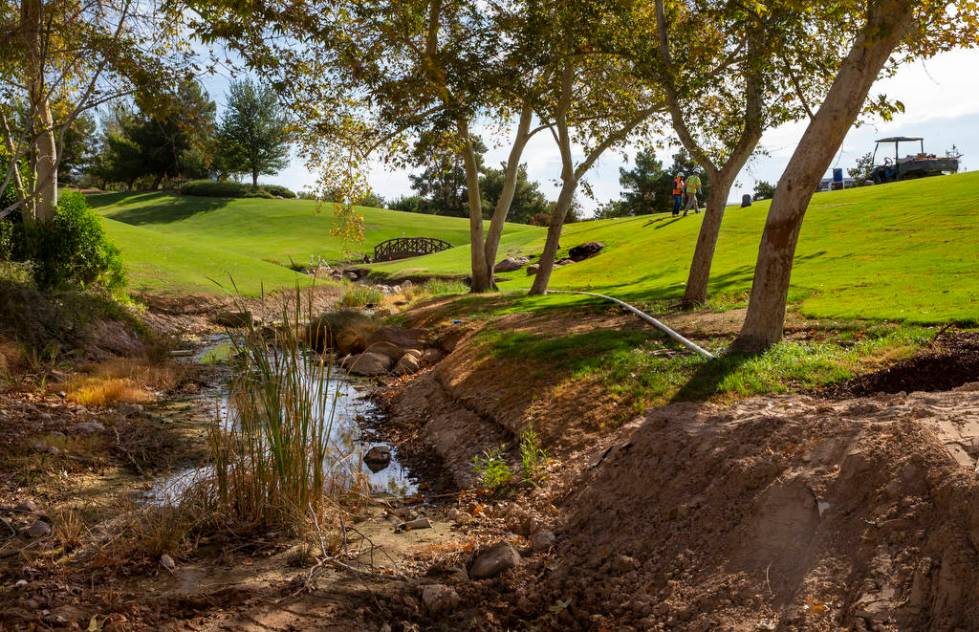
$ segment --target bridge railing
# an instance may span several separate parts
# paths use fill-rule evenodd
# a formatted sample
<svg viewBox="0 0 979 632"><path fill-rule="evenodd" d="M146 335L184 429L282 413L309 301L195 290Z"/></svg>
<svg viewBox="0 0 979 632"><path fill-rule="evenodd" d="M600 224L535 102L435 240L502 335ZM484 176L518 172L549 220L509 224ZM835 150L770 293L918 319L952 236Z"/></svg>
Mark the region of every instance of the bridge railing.
<svg viewBox="0 0 979 632"><path fill-rule="evenodd" d="M424 255L442 251L452 247L450 243L441 239L429 237L404 237L387 240L375 246L372 261L376 262L389 261Z"/></svg>

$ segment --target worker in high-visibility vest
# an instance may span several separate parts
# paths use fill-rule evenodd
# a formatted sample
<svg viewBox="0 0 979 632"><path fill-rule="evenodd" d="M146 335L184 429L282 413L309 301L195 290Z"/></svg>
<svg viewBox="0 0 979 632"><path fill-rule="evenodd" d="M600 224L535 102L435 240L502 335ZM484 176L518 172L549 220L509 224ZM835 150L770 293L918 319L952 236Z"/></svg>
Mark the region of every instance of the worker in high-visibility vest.
<svg viewBox="0 0 979 632"><path fill-rule="evenodd" d="M692 172L685 180L686 200L686 206L683 215L686 216L689 211L693 210L699 214L699 203L698 194L702 192L703 188L701 180L696 172Z"/></svg>
<svg viewBox="0 0 979 632"><path fill-rule="evenodd" d="M672 192L674 204L672 215L674 217L678 216L683 207L685 184L685 180L682 174L677 174L673 180L673 188Z"/></svg>

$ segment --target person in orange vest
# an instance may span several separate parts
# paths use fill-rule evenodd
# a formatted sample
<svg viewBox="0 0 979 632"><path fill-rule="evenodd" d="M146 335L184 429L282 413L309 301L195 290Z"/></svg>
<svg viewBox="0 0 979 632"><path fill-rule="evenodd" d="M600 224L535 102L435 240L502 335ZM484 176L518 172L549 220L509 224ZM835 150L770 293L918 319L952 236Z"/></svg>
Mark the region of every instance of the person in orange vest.
<svg viewBox="0 0 979 632"><path fill-rule="evenodd" d="M677 174L673 179L673 188L672 192L674 204L672 215L673 217L677 217L682 209L684 200L685 179L681 174Z"/></svg>

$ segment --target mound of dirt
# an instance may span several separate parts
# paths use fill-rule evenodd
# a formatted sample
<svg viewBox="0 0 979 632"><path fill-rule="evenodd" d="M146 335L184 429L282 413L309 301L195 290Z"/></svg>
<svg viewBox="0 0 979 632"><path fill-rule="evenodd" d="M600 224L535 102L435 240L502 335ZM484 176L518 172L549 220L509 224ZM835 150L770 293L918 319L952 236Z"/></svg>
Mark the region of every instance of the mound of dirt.
<svg viewBox="0 0 979 632"><path fill-rule="evenodd" d="M553 557L538 560L490 591L506 593L508 607L497 611L503 627L523 625L530 619L541 629L691 630L841 629L973 629L979 617L979 490L975 472L979 446L979 384L973 389L935 395L889 396L829 403L805 396L750 400L729 408L695 404L668 405L621 429L610 448L598 452L567 487L574 490L561 505L562 521ZM478 598L463 594L464 603Z"/></svg>
<svg viewBox="0 0 979 632"><path fill-rule="evenodd" d="M881 393L892 393L922 391L944 391L979 380L979 333L957 333L937 336L931 348L910 358L876 372L861 376L828 391L831 396L857 396Z"/></svg>

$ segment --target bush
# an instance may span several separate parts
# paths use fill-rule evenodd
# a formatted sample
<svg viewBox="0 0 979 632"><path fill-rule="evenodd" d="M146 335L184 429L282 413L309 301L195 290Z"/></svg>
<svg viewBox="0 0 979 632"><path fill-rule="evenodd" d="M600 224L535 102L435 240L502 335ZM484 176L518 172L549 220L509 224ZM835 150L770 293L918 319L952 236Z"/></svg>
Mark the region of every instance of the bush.
<svg viewBox="0 0 979 632"><path fill-rule="evenodd" d="M283 186L270 184L260 185L257 189L253 189L250 184L231 181L194 180L185 183L179 187L178 192L183 195L206 197L233 198L253 198L274 199L279 197L292 199L296 197L295 193Z"/></svg>
<svg viewBox="0 0 979 632"><path fill-rule="evenodd" d="M74 192L64 192L61 196L55 218L49 221L32 224L19 224L15 226L13 238L13 258L18 261L28 261L32 263L34 281L41 290L59 289L75 286L85 287L99 285L109 288L121 287L126 282L118 249L108 241L98 217L89 207L84 196Z"/></svg>

